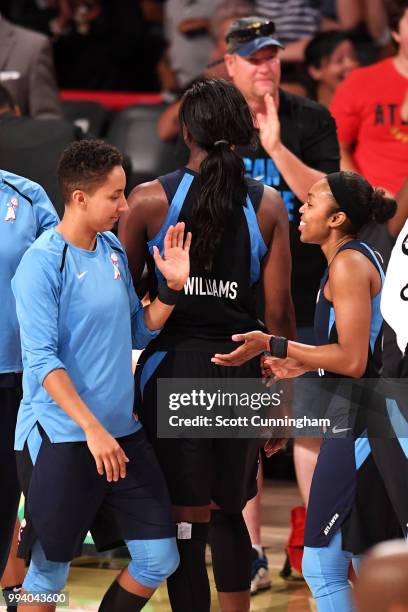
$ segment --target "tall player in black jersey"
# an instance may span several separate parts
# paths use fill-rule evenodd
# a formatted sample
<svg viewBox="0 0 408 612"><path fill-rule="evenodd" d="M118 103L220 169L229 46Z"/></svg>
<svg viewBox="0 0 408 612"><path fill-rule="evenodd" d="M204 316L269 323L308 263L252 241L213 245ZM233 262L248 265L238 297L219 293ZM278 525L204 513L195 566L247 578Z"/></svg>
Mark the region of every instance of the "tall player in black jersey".
<svg viewBox="0 0 408 612"><path fill-rule="evenodd" d="M408 518L408 483L407 462L403 446L396 437L388 438L385 428L379 440L378 422L387 424L386 402L374 401L376 397L360 385L350 385L350 378L375 378L379 376L381 365L382 318L380 310L381 291L384 275L376 255L370 247L356 238L362 227L372 219L383 223L395 214L396 202L385 197L383 191L373 189L365 179L352 172L338 172L318 181L310 190L307 201L301 208L301 240L320 245L328 264L320 285L315 315L315 338L318 346L311 346L268 335L258 331L233 337L244 343L230 355L215 355L213 362L220 365L240 365L268 348L272 356L264 360L264 372L282 378L296 377L309 370L317 370L330 380L331 397L326 415L331 417L330 431L324 437L313 479L306 523L303 573L315 598L319 612L339 611L350 612L353 608L348 580L349 561L357 562L360 554L376 542L406 534ZM385 457L394 464L394 475L387 469ZM348 401L346 391L353 393ZM400 486L394 485L396 477ZM327 394L320 401L327 401Z"/></svg>
<svg viewBox="0 0 408 612"><path fill-rule="evenodd" d="M178 612L208 612L210 608L210 590L205 565L205 542L210 538L215 579L222 612L245 612L249 610L251 543L241 512L247 500L255 495L259 444L256 440L233 439L156 439L156 379L161 378L260 377L260 367L258 357L234 372L211 364L212 353L232 349L231 334L244 332L259 326L256 318L255 297L257 282L263 281L265 300L265 322L269 332L293 335L294 319L290 290L291 271L287 215L283 202L276 191L244 176L244 164L234 149L235 145L248 145L254 136L253 119L244 98L234 86L226 81L209 80L196 83L185 93L180 112L185 140L190 150L188 166L134 189L129 199L130 211L120 225L120 236L127 249L134 281L138 281L147 262L150 299L157 292L157 274L152 257L153 247L161 249L163 234L170 223L183 220L193 235L190 278L179 296L173 314L150 350L144 352L136 374L140 396L137 411L155 448L169 487L175 523L181 524L178 542L181 561L179 568L167 583L172 609Z"/></svg>

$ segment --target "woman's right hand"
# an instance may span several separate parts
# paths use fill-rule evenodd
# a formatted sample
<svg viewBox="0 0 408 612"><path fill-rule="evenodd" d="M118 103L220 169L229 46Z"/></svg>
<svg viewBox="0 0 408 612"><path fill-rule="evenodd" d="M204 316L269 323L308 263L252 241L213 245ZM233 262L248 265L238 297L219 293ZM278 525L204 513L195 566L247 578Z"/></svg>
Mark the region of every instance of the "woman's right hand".
<svg viewBox="0 0 408 612"><path fill-rule="evenodd" d="M99 423L92 425L85 430L87 444L89 449L95 460L97 470L100 475L106 474L106 478L108 482L114 481L118 481L120 477L125 479L126 473L126 464L129 460L121 447L115 438Z"/></svg>

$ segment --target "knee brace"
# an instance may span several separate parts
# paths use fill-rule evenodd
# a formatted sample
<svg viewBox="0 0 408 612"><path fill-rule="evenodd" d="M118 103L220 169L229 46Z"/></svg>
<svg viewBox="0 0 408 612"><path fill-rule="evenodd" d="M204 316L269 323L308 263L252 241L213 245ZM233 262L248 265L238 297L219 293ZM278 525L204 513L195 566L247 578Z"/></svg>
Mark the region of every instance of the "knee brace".
<svg viewBox="0 0 408 612"><path fill-rule="evenodd" d="M132 560L128 567L129 574L139 583L149 588L156 588L165 580L177 569L179 562L179 555L175 538L164 538L166 539L146 540L127 540L126 544L130 553Z"/></svg>
<svg viewBox="0 0 408 612"><path fill-rule="evenodd" d="M235 592L250 590L250 574L252 549L249 534L242 513L228 514L221 510L214 510L211 514L209 537L211 547L215 582L218 592Z"/></svg>
<svg viewBox="0 0 408 612"><path fill-rule="evenodd" d="M47 559L38 539L33 547L31 560L28 571L23 583L23 590L35 593L51 593L61 591L65 585L68 577L70 562L54 562Z"/></svg>

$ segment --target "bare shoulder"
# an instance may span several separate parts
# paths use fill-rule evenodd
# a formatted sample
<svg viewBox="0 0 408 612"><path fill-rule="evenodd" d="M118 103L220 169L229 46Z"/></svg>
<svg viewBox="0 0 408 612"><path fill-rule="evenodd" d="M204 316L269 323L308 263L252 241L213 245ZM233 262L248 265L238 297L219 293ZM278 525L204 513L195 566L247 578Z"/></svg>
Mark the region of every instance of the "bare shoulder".
<svg viewBox="0 0 408 612"><path fill-rule="evenodd" d="M330 282L358 282L370 277L373 266L367 257L360 252L354 249L346 249L337 254L330 266L329 275Z"/></svg>
<svg viewBox="0 0 408 612"><path fill-rule="evenodd" d="M165 205L167 206L167 197L164 189L158 179L138 185L131 192L128 197L128 203L131 211L137 209L140 213L148 209L150 213L160 209Z"/></svg>
<svg viewBox="0 0 408 612"><path fill-rule="evenodd" d="M261 214L266 216L270 220L276 222L280 220L287 220L287 216L288 217L286 208L281 196L277 190L271 187L264 185L264 191L259 210Z"/></svg>

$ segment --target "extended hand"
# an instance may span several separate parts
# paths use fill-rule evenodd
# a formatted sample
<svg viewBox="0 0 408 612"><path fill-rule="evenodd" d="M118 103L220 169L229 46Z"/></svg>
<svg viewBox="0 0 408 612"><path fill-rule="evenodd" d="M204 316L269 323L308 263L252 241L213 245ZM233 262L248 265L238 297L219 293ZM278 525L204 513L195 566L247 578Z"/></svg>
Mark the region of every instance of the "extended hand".
<svg viewBox="0 0 408 612"><path fill-rule="evenodd" d="M118 481L120 477L125 479L126 473L126 464L129 460L121 447L115 439L102 425L98 424L89 428L85 433L88 447L95 460L97 471L101 476L105 471L108 482L114 481Z"/></svg>
<svg viewBox="0 0 408 612"><path fill-rule="evenodd" d="M266 152L272 157L273 153L277 146L281 144L280 135L280 123L274 99L271 94L265 94L264 98L265 104L265 113L256 113L256 120L259 130L259 135L261 143Z"/></svg>
<svg viewBox="0 0 408 612"><path fill-rule="evenodd" d="M165 278L169 287L175 290L182 290L188 278L190 270L190 265L189 252L192 236L189 231L184 242L184 232L185 226L184 222L178 222L175 227L170 226L166 234L164 241L164 245L163 258L155 245L153 248L153 255L156 266Z"/></svg>
<svg viewBox="0 0 408 612"><path fill-rule="evenodd" d="M243 334L232 335L232 340L236 342L244 342L237 349L228 354L215 354L211 361L217 365L228 366L239 366L260 354L266 349L266 344L269 337L268 335L260 331L254 331Z"/></svg>
<svg viewBox="0 0 408 612"><path fill-rule="evenodd" d="M266 356L262 358L261 366L262 376L264 379L268 379L272 377L274 381L281 379L293 378L304 374L308 369L295 359L291 358L282 359L270 356ZM270 386L268 382L266 386Z"/></svg>

